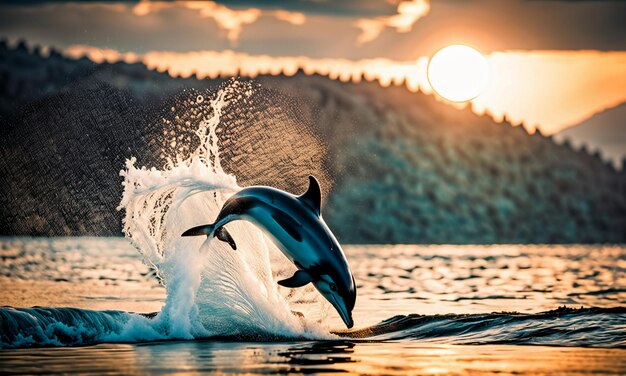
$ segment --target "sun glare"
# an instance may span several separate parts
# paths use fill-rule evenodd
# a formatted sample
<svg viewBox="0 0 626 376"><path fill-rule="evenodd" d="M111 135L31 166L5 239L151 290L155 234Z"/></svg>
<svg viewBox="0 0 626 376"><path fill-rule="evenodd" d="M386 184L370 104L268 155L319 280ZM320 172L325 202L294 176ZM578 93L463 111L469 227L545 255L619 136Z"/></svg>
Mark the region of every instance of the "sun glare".
<svg viewBox="0 0 626 376"><path fill-rule="evenodd" d="M455 102L461 102L468 101L480 95L487 85L488 77L488 63L484 56L474 49L470 47L462 45L451 45L440 50L433 56L428 65L427 75L431 86L437 94L447 100Z"/></svg>

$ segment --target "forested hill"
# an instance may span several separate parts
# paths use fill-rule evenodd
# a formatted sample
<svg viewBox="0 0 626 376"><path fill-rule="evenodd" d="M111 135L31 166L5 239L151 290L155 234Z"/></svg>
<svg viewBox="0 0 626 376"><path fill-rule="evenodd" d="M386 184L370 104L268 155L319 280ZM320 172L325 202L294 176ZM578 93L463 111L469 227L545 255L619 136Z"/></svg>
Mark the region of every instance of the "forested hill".
<svg viewBox="0 0 626 376"><path fill-rule="evenodd" d="M321 176L327 193L322 215L343 243L625 243L626 239L626 175L595 156L555 143L539 134L528 135L523 129L438 102L431 96L411 92L401 86L384 88L374 82L344 83L323 77L298 74L292 77L264 76L254 79L261 95L256 108L227 113L223 132L224 168L235 174L242 185L268 183L296 191L303 189L307 172ZM121 235L121 214L116 209L121 196L121 179L118 173L127 157L136 156L141 165L161 166L170 131L163 121L173 103L180 105L182 97L218 87L224 81L173 78L163 73L150 71L140 64L96 64L87 60L69 60L54 52L45 58L21 45L13 49L1 44L0 49L0 125L3 136L0 142L0 233L7 235ZM184 135L182 145L193 132L193 124L181 121L175 130Z"/></svg>

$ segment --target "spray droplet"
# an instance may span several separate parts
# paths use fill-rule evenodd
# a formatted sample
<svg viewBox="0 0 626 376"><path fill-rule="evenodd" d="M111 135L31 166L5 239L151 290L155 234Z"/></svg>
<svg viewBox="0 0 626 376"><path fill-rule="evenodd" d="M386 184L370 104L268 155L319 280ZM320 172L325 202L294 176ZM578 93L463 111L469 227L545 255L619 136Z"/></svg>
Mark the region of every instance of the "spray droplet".
<svg viewBox="0 0 626 376"><path fill-rule="evenodd" d="M197 104L198 103L202 103L204 101L204 97L202 95L198 95L196 99Z"/></svg>

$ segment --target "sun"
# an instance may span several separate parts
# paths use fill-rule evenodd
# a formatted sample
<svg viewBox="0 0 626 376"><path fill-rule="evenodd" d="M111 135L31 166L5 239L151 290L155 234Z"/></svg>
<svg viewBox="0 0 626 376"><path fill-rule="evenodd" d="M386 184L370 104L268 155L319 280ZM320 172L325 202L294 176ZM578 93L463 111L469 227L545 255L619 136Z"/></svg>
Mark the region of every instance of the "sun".
<svg viewBox="0 0 626 376"><path fill-rule="evenodd" d="M484 56L474 49L464 45L450 45L438 51L431 59L428 65L427 72L428 79L435 92L448 101L457 102L464 102L473 99L482 93L487 85L489 72L488 63Z"/></svg>

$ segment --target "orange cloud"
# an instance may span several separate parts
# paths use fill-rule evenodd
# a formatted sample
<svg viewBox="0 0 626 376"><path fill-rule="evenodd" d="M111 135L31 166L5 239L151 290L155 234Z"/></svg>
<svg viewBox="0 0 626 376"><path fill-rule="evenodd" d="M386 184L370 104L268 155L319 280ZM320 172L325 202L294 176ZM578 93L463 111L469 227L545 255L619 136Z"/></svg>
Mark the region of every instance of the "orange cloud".
<svg viewBox="0 0 626 376"><path fill-rule="evenodd" d="M237 42L244 26L254 23L264 12L256 8L252 8L236 10L212 1L180 1L172 2L160 1L142 0L132 8L133 15L142 16L172 8L183 8L191 10L198 11L201 17L214 19L220 29L226 31L227 38L233 45ZM303 25L306 21L306 17L304 13L281 10L275 10L277 11L265 12L269 15L273 16L277 19L295 25Z"/></svg>
<svg viewBox="0 0 626 376"><path fill-rule="evenodd" d="M626 101L626 52L618 51L610 52L588 51L508 51L493 53L487 57L491 67L490 84L483 94L472 101L474 111L478 113L488 112L497 120L507 117L511 122L523 124L530 132L538 128L545 134L552 134L582 121L592 115Z"/></svg>
<svg viewBox="0 0 626 376"><path fill-rule="evenodd" d="M294 12L283 10L277 10L272 13L279 20L287 22L293 25L303 25L306 21L306 17L304 13L298 12Z"/></svg>
<svg viewBox="0 0 626 376"><path fill-rule="evenodd" d="M154 12L158 12L170 8L181 7L192 10L198 11L203 18L212 18L217 24L219 28L226 31L228 40L233 44L237 41L242 31L244 25L251 24L255 22L261 14L261 10L255 8L251 8L243 10L235 10L214 2L215 1L190 1L170 2L143 0L133 7L132 12L138 16L143 16Z"/></svg>
<svg viewBox="0 0 626 376"><path fill-rule="evenodd" d="M397 32L405 33L411 31L415 22L429 13L430 9L430 4L429 0L410 0L406 1L401 1L398 5L396 15L379 17L372 19L361 19L357 21L356 26L361 29L361 33L357 38L357 44L360 45L375 40L382 32L387 27L395 28Z"/></svg>
<svg viewBox="0 0 626 376"><path fill-rule="evenodd" d="M156 51L142 55L142 62L150 69L168 73L173 76L189 77L195 75L199 78L209 78L239 76L254 77L267 74L293 76L300 68L307 75L318 74L346 82L358 82L364 78L370 81L377 81L384 86L404 83L414 91L420 90L431 93L426 77L427 58L421 58L417 61L405 62L396 62L385 58L366 59L355 61L344 59L316 59L302 56L296 57L276 57L264 55L251 55L244 53L226 50L228 51L204 51L183 53ZM75 46L76 50L81 47Z"/></svg>
<svg viewBox="0 0 626 376"><path fill-rule="evenodd" d="M143 58L142 56L134 53L122 53L113 49L104 49L88 46L78 45L74 45L65 49L64 52L65 56L75 59L85 57L97 63L113 63L121 61L131 64L134 63L141 62Z"/></svg>

